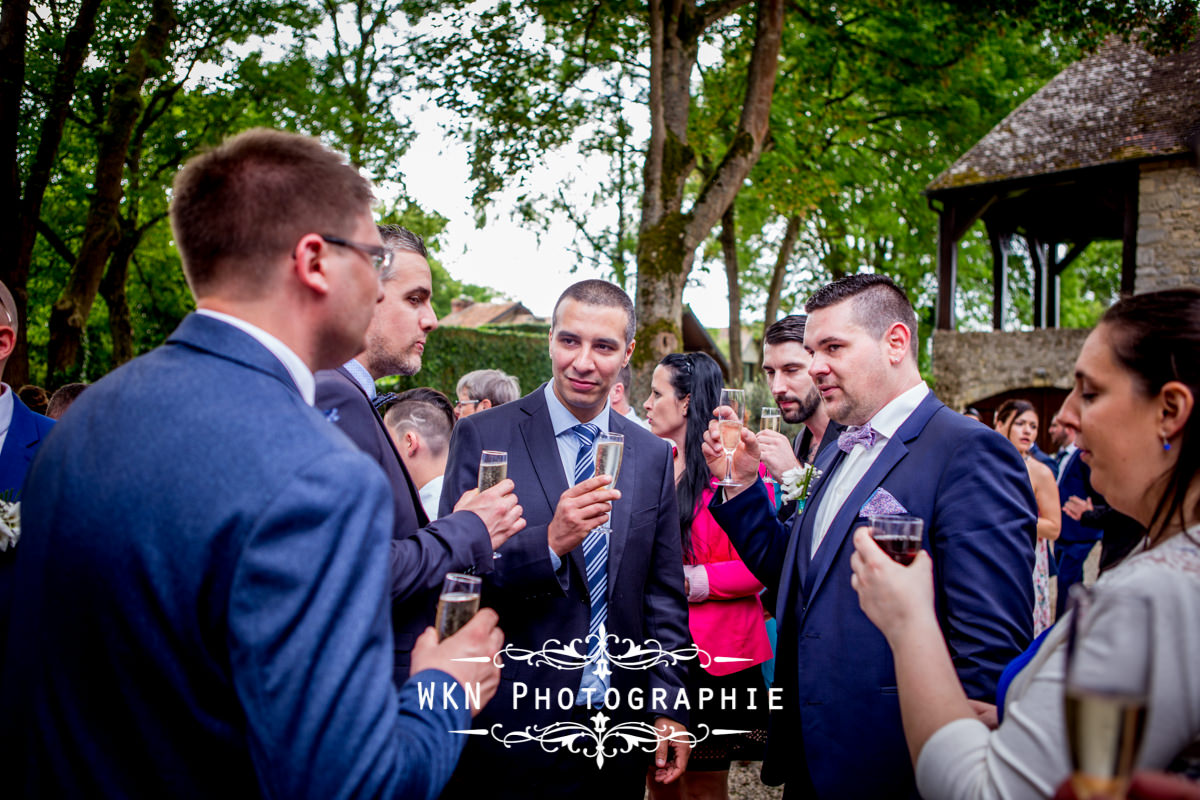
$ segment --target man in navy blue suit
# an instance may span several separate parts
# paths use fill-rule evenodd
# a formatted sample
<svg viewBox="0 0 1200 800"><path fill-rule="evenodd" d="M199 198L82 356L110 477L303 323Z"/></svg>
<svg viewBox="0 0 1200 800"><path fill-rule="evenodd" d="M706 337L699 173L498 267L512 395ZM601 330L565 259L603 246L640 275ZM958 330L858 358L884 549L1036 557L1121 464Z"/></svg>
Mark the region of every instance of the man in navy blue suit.
<svg viewBox="0 0 1200 800"><path fill-rule="evenodd" d="M665 655L634 663L600 659L600 641L617 657L634 645L662 653L678 652L690 644L671 448L664 442L609 407L610 389L634 350L634 309L627 295L611 283L589 279L569 287L555 305L549 342L553 379L521 399L460 419L454 430L442 493L442 511L475 483L482 449L507 452L507 476L514 481L529 526L498 549L493 571L484 578L483 602L502 614L508 640L499 695L475 722L489 734L472 738L445 797L479 798L575 797L642 798L650 756L637 747L631 754L610 731L621 723L655 750L655 780L673 782L687 764L687 705L678 703L686 666ZM624 453L615 491L606 476L593 477L597 434L605 431L624 435ZM558 733L580 732L572 753L562 741L500 743L506 735L544 732L554 724ZM607 757L599 769L591 737L603 738ZM561 652L572 645L578 658ZM656 742L655 725L665 737Z"/></svg>
<svg viewBox="0 0 1200 800"><path fill-rule="evenodd" d="M258 129L240 135L185 165L175 182L170 216L188 282L198 305L161 347L123 366L89 388L46 439L27 479L15 585L21 611L13 616L0 676L0 741L7 792L18 797L435 797L453 769L470 716L462 690L477 685L485 702L500 679L489 658L503 641L490 610L440 645L430 629L412 651L414 678L397 692L392 682L386 551L392 534L392 495L379 469L312 405L314 369L335 367L360 349L381 289L377 272L389 259L370 215L371 189L355 169L313 139ZM451 659L483 656L485 664ZM435 696L420 702L421 686Z"/></svg>
<svg viewBox="0 0 1200 800"><path fill-rule="evenodd" d="M54 420L32 411L20 400L13 388L0 382L0 483L0 493L18 500L30 464L42 440L54 424ZM0 378L15 347L19 322L15 302L7 287L0 282Z"/></svg>
<svg viewBox="0 0 1200 800"><path fill-rule="evenodd" d="M850 581L851 532L874 513L907 513L924 519L924 546L935 562L937 614L963 685L971 699L991 704L1002 669L1029 644L1032 634L1035 502L1021 457L1002 436L944 407L922 382L917 365L916 316L903 291L882 275L854 275L824 287L808 301L805 347L814 357L809 369L832 421L851 426L816 461L823 474L800 515L781 524L773 514L758 472L756 437L744 431L735 459L735 474L744 486L727 489L725 499L711 510L747 564L768 587L777 589L779 630L775 675L784 695L784 711L773 714L762 778L769 784L787 783L786 797L866 798L915 796L916 792L900 717L892 659L886 640L861 611ZM714 423L705 449L715 472L723 457Z"/></svg>
<svg viewBox="0 0 1200 800"><path fill-rule="evenodd" d="M487 573L492 569L493 551L524 524L510 481L482 493L473 490L464 494L452 512L431 525L414 484L374 404L379 400L374 381L389 375L414 375L419 371L427 334L438 326L432 303L432 280L424 243L418 235L398 226L380 226L384 246L393 252L392 261L380 274L384 299L376 305L363 351L334 370L320 370L316 375L315 405L361 449L379 464L392 487L395 519L390 555L393 634L395 651L394 677L398 686L408 678L411 648L424 629L433 623L444 575L449 572Z"/></svg>

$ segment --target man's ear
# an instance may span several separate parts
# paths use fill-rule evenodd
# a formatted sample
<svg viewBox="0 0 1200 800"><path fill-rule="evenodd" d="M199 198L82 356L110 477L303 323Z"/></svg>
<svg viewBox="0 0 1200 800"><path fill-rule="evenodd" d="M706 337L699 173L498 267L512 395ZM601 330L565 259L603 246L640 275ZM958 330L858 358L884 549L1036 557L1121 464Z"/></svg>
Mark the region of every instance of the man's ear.
<svg viewBox="0 0 1200 800"><path fill-rule="evenodd" d="M884 333L883 343L888 355L889 363L893 365L901 363L908 355L912 340L912 333L907 326L900 322L896 322Z"/></svg>
<svg viewBox="0 0 1200 800"><path fill-rule="evenodd" d="M482 411L492 407L493 405L490 400L491 399L483 398L476 406L476 412Z"/></svg>
<svg viewBox="0 0 1200 800"><path fill-rule="evenodd" d="M15 348L16 340L16 333L12 327L8 325L0 325L0 372L2 372L3 366L11 355Z"/></svg>
<svg viewBox="0 0 1200 800"><path fill-rule="evenodd" d="M409 430L404 433L403 438L403 443L402 448L406 457L410 458L414 456L420 448L421 444L420 437L416 432Z"/></svg>
<svg viewBox="0 0 1200 800"><path fill-rule="evenodd" d="M302 286L322 296L330 291L330 278L328 270L327 258L329 254L329 247L319 235L310 232L301 238L294 249L292 267L294 273Z"/></svg>

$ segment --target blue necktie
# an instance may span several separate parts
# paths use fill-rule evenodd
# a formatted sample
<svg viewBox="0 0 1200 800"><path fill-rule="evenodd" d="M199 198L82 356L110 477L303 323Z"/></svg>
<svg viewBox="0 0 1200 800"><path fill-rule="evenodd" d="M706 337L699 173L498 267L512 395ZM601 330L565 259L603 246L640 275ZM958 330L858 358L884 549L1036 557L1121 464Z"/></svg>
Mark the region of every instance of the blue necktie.
<svg viewBox="0 0 1200 800"><path fill-rule="evenodd" d="M588 651L589 657L596 656L600 650L601 640L600 629L606 621L607 602L606 597L607 580L606 567L608 547L607 523L592 530L584 538L583 549L591 609ZM593 477L595 469L595 459L592 448L596 438L600 433L599 427L591 423L576 424L572 429L579 443L574 473L575 484Z"/></svg>

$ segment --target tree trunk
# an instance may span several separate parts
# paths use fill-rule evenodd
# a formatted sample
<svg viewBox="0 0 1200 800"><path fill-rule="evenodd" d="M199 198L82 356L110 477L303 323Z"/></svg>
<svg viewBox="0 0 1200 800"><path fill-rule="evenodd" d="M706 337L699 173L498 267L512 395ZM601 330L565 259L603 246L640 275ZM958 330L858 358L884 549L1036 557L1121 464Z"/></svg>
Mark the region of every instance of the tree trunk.
<svg viewBox="0 0 1200 800"><path fill-rule="evenodd" d="M81 245L68 282L56 301L51 313L47 366L50 386L56 387L69 381L78 361L82 336L109 257L120 239L120 209L125 162L133 132L144 106L141 90L146 80L157 70L177 20L171 0L154 0L146 31L132 48L126 65L115 78L98 154L94 185L95 190L86 221Z"/></svg>
<svg viewBox="0 0 1200 800"><path fill-rule="evenodd" d="M722 224L719 235L724 261L727 280L729 317L728 336L729 347L730 385L741 386L744 380L744 374L742 356L742 337L740 321L740 312L741 304L735 216L735 207L732 203L722 217Z"/></svg>
<svg viewBox="0 0 1200 800"><path fill-rule="evenodd" d="M802 221L801 215L797 214L788 218L784 237L779 250L768 289L764 321L764 330L777 320L781 303L781 293Z"/></svg>
<svg viewBox="0 0 1200 800"><path fill-rule="evenodd" d="M641 345L634 355L635 382L640 389L648 386L650 371L664 355L682 349L682 295L697 249L726 211L761 153L766 139L783 23L783 0L757 0L755 41L748 71L746 92L738 128L724 155L689 210L683 211L685 185L696 164L695 152L688 146L687 123L690 110L690 80L695 63L699 40L706 27L742 4L712 0L699 9L693 0L650 0L650 43L651 57L649 104L651 131L646 158L641 219L637 249L638 275L636 301Z"/></svg>
<svg viewBox="0 0 1200 800"><path fill-rule="evenodd" d="M6 380L16 387L29 381L27 326L28 295L27 286L42 203L61 141L77 77L87 55L102 0L82 0L62 53L23 194L20 185L17 156L18 134L21 120L19 105L24 76L24 52L27 45L26 27L30 3L26 0L5 0L0 22L0 156L3 160L4 185L0 190L0 241L14 243L12 258L0 261L0 277L13 294L20 320L16 347L4 371Z"/></svg>
<svg viewBox="0 0 1200 800"><path fill-rule="evenodd" d="M129 264L141 239L141 231L135 227L137 221L126 218L121 238L113 252L98 290L107 306L112 346L112 364L114 368L132 359L133 351L131 318L126 289Z"/></svg>

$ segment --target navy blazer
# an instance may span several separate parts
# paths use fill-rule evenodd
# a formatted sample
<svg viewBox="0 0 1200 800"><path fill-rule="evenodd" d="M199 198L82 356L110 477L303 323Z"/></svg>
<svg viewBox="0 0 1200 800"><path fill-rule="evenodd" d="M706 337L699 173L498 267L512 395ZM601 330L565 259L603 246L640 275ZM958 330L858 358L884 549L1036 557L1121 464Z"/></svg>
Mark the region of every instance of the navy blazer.
<svg viewBox="0 0 1200 800"><path fill-rule="evenodd" d="M521 399L461 419L454 428L441 502L443 512L466 490L476 486L480 452L485 449L508 452L508 477L512 479L528 526L500 547L493 572L485 577L483 603L497 609L508 646L539 651L554 639L566 644L588 636L590 610L581 545L565 556L563 569L556 575L549 554L547 531L560 496L568 487L542 386ZM623 496L613 505L608 563L608 632L641 645L652 639L669 651L690 645L687 602L683 589L682 553L671 450L667 443L617 413L610 413L610 431L625 436L624 454L617 485ZM502 733L569 720L572 712L559 709L557 699L547 708L535 708L534 690L548 690L555 699L561 690L578 691L582 675L579 669L557 669L505 658L498 695L473 722L476 729L499 725ZM533 797L552 783L557 758L530 741L507 749L490 736L472 736L455 779L455 787L478 781L492 798L499 789ZM661 663L649 669L614 668L610 686L624 698L635 688L643 691L646 703L642 713L626 708L605 712L610 718L649 721L660 713L687 724L687 709L674 707L677 694L683 687L686 661L679 665ZM669 699L665 708L651 709L651 690L664 689ZM517 683L528 686L528 697L513 699Z"/></svg>
<svg viewBox="0 0 1200 800"><path fill-rule="evenodd" d="M808 784L821 798L915 797L915 784L901 723L892 656L886 640L861 610L851 582L852 531L865 522L858 511L879 487L889 492L908 512L925 520L925 548L933 558L937 614L958 674L969 697L992 702L1001 670L1028 645L1032 637L1034 543L1037 507L1021 456L1002 435L950 410L930 394L898 429L836 515L814 558L809 558L814 517L829 476L845 457L836 446L823 451L816 465L824 471L801 515L781 524L774 516L761 481L711 511L751 570L770 588L778 587L776 685L782 687L785 709L772 715L763 779L769 783L788 782L803 797Z"/></svg>
<svg viewBox="0 0 1200 800"><path fill-rule="evenodd" d="M27 472L41 442L55 424L54 420L30 410L10 387L7 391L13 391L13 413L3 447L0 451L0 493L8 492L12 498L19 499L22 486Z"/></svg>
<svg viewBox="0 0 1200 800"><path fill-rule="evenodd" d="M392 489L395 516L393 536L389 544L389 570L391 575L392 617L395 653L394 676L397 685L403 684L410 672L411 652L417 638L427 626L434 624L438 598L445 574L449 572L485 573L491 570L493 561L491 541L484 523L475 513L467 511L448 514L430 525L411 479L381 419L364 390L344 367L316 372L315 405L382 468Z"/></svg>
<svg viewBox="0 0 1200 800"><path fill-rule="evenodd" d="M465 709L421 709L413 681L397 693L391 679L392 645L387 609L388 565L379 556L392 534L391 494L377 467L302 399L284 366L252 337L222 321L189 314L164 346L123 366L92 386L48 436L29 472L24 499L25 528L16 563L16 586L22 613L14 615L0 671L0 740L6 788L13 797L263 797L436 796L459 755L462 739L447 732L470 722ZM455 685L447 674L429 670L421 678L440 687Z"/></svg>

